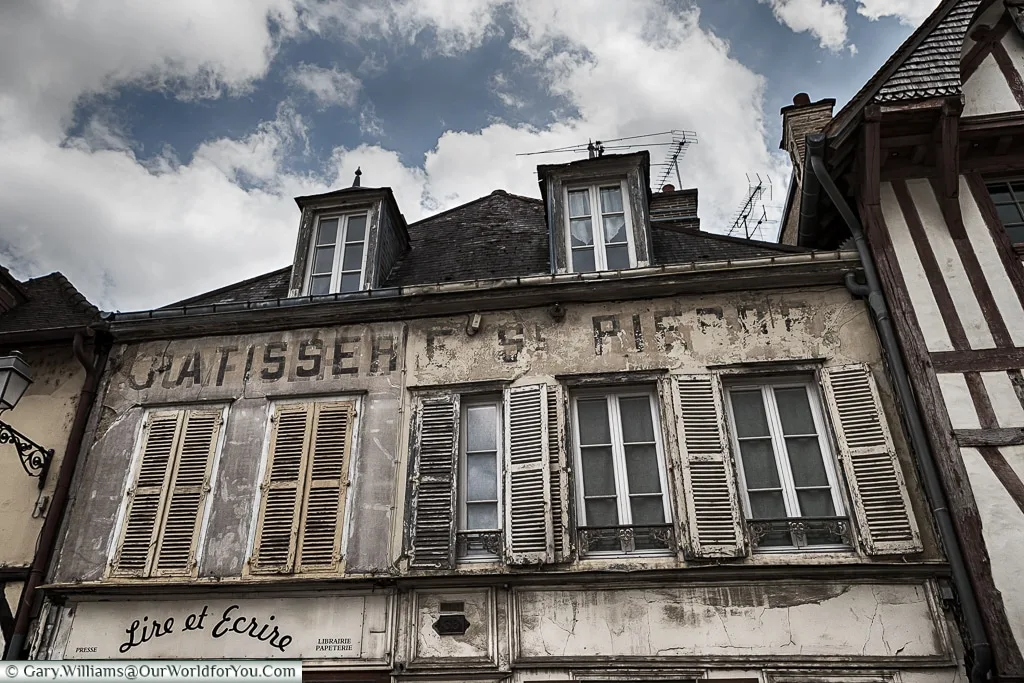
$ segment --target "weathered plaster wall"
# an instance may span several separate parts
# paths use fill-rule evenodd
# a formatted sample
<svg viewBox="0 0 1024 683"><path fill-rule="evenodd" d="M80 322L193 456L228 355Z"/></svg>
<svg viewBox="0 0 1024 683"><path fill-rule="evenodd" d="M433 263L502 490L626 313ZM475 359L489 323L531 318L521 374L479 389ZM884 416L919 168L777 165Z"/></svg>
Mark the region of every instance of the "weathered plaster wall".
<svg viewBox="0 0 1024 683"><path fill-rule="evenodd" d="M102 401L102 412L94 442L78 477L55 581L101 579L114 538L114 523L123 498L129 466L146 406L206 404L230 404L224 442L214 482L214 497L199 563L200 576L239 576L247 556L271 399L350 395L360 397L352 484L349 490L350 531L345 559L349 573L372 572L388 566L387 533L364 533L366 529L390 530L402 388L402 326L388 324L299 331L242 337L219 337L132 346L115 350L112 381Z"/></svg>
<svg viewBox="0 0 1024 683"><path fill-rule="evenodd" d="M25 567L30 565L34 556L38 535L44 521L46 506L51 498L63 458L85 376L85 370L74 357L70 341L64 345L21 350L24 357L31 367L34 380L15 409L4 414L3 420L40 445L55 451L44 489L38 490L38 480L23 472L16 449L11 444L0 447L7 475L0 480L0 515L6 522L0 526L0 566ZM35 512L37 501L43 506L41 511Z"/></svg>

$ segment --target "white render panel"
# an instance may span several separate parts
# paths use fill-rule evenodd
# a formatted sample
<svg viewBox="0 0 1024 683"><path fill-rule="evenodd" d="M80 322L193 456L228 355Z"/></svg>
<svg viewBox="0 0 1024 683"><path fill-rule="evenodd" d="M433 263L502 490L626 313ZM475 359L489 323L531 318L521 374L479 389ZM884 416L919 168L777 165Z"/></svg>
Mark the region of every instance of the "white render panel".
<svg viewBox="0 0 1024 683"><path fill-rule="evenodd" d="M980 373L998 422L998 427L1002 428L1015 427L1024 427L1024 408L1021 403L1006 372L985 372Z"/></svg>
<svg viewBox="0 0 1024 683"><path fill-rule="evenodd" d="M899 268L901 272L928 351L951 351L953 347L943 321L936 301L913 242L910 236L906 221L898 203L891 182L882 182L880 188L881 208L891 239Z"/></svg>
<svg viewBox="0 0 1024 683"><path fill-rule="evenodd" d="M962 114L965 117L1020 110L1007 82L993 56L988 55L963 87L965 100L964 110Z"/></svg>
<svg viewBox="0 0 1024 683"><path fill-rule="evenodd" d="M1024 527L1024 515L978 451L973 448L962 448L961 452L979 511L985 543L990 560L990 568L996 589L1001 592L1008 622L1018 646L1024 648L1024 591L1020 591L1020 568L1024 563L1024 544L1021 531ZM1024 473L1024 446L1003 447L999 450L1019 477Z"/></svg>
<svg viewBox="0 0 1024 683"><path fill-rule="evenodd" d="M937 379L954 429L980 429L980 421L978 416L964 376L960 373L937 373Z"/></svg>
<svg viewBox="0 0 1024 683"><path fill-rule="evenodd" d="M961 210L966 232L994 298L999 311L1015 345L1024 348L1024 311L1013 284L999 255L996 244L965 179L961 175L960 184Z"/></svg>
<svg viewBox="0 0 1024 683"><path fill-rule="evenodd" d="M942 615L937 614L929 588L923 584L849 584L793 581L769 585L745 584L604 590L592 588L517 591L515 601L518 619L517 648L513 659L523 662L553 658L632 658L781 657L909 657L948 661L952 658Z"/></svg>
<svg viewBox="0 0 1024 683"><path fill-rule="evenodd" d="M1015 27L1011 27L1006 33L1000 41L1002 46L1010 58L1015 70L1019 74L1024 73L1024 41L1019 32ZM1013 109L1019 109L1020 106L1018 102ZM1002 3L996 3L1001 5Z"/></svg>
<svg viewBox="0 0 1024 683"><path fill-rule="evenodd" d="M971 348L976 349L994 348L995 344L984 315L955 245L949 232L942 212L929 180L908 180L908 189L918 211L923 227L935 256Z"/></svg>

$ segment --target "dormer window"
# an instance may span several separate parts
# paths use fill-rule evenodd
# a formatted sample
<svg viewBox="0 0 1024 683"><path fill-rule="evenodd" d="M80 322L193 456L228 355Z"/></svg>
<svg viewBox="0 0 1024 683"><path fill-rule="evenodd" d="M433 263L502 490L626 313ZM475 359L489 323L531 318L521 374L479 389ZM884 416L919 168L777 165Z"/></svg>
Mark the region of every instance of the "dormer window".
<svg viewBox="0 0 1024 683"><path fill-rule="evenodd" d="M307 294L314 295L355 292L363 289L365 266L365 249L367 213L321 216L318 221L316 237L313 242L310 274Z"/></svg>
<svg viewBox="0 0 1024 683"><path fill-rule="evenodd" d="M635 267L636 261L631 235L632 227L628 212L624 208L623 198L626 193L625 183L621 181L613 183L601 183L567 190L567 213L569 224L569 247L572 255L571 268L573 272L584 272L625 269Z"/></svg>

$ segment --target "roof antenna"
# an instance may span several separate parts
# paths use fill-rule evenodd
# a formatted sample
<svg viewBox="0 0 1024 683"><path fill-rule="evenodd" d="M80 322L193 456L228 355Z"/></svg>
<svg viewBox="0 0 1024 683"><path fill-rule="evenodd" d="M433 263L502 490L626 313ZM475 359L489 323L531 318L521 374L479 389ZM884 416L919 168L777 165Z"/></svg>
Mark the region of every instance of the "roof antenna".
<svg viewBox="0 0 1024 683"><path fill-rule="evenodd" d="M588 158L593 159L595 156L595 147L593 141L589 140L588 141L587 149L588 153Z"/></svg>
<svg viewBox="0 0 1024 683"><path fill-rule="evenodd" d="M361 168L357 167L352 187L360 187L360 176L362 175Z"/></svg>

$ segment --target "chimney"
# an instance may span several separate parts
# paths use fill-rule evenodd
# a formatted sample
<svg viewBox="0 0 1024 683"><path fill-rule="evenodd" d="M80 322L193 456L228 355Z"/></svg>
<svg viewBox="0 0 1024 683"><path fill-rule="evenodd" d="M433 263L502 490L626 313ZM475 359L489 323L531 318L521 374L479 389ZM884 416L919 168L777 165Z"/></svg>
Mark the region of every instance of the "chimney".
<svg viewBox="0 0 1024 683"><path fill-rule="evenodd" d="M674 185L670 184L666 184L662 187L661 192L673 192L676 190L675 189Z"/></svg>
<svg viewBox="0 0 1024 683"><path fill-rule="evenodd" d="M812 102L807 93L798 93L793 99L793 104L782 108L781 113L783 117L783 133L780 148L788 152L793 166L792 185L786 205L779 236L779 242L783 244L796 244L800 207L800 193L804 163L806 136L811 133L821 132L832 119L835 100L830 98Z"/></svg>
<svg viewBox="0 0 1024 683"><path fill-rule="evenodd" d="M823 99L812 103L807 93L798 93L793 99L793 104L782 108L781 113L783 117L783 134L780 148L789 152L793 164L799 177L803 167L805 140L807 134L821 132L831 120L836 99Z"/></svg>

